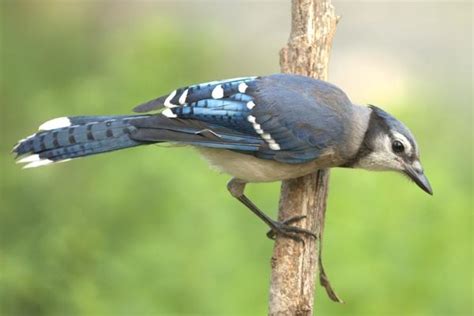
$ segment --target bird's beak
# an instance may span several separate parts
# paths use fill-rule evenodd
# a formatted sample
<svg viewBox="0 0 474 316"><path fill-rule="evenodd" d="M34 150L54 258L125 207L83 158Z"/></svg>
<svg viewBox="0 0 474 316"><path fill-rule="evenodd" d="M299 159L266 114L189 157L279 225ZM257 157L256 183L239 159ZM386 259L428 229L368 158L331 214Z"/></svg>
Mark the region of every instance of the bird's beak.
<svg viewBox="0 0 474 316"><path fill-rule="evenodd" d="M420 188L426 192L431 195L433 195L433 191L429 182L422 169L420 163L420 168L415 168L411 166L407 166L405 170L405 172Z"/></svg>

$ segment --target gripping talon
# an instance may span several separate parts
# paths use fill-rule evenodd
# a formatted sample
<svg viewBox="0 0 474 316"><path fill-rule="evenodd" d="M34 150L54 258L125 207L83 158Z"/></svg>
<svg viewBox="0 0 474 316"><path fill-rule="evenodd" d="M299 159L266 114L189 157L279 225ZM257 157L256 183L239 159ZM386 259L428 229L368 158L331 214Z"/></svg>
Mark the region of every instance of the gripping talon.
<svg viewBox="0 0 474 316"><path fill-rule="evenodd" d="M292 226L289 225L299 221L307 217L303 215L301 216L295 216L281 222L275 221L272 224L272 229L267 232L266 236L270 239L275 240L277 234L279 234L292 239L298 241L304 242L302 238L297 234L303 234L308 235L316 239L317 238L316 234L306 229L301 228Z"/></svg>

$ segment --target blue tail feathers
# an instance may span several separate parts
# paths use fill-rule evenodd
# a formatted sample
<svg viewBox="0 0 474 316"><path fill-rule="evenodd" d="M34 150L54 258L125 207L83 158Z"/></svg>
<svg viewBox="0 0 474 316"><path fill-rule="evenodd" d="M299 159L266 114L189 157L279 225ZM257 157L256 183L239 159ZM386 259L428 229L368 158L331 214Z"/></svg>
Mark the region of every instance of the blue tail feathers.
<svg viewBox="0 0 474 316"><path fill-rule="evenodd" d="M37 167L52 163L95 154L141 145L146 143L131 139L130 135L136 131L136 127L130 124L131 120L147 117L147 115L131 115L126 116L82 116L57 118L40 125L40 131L18 142L13 151L18 157L23 157L17 161L20 163L26 163L25 168Z"/></svg>

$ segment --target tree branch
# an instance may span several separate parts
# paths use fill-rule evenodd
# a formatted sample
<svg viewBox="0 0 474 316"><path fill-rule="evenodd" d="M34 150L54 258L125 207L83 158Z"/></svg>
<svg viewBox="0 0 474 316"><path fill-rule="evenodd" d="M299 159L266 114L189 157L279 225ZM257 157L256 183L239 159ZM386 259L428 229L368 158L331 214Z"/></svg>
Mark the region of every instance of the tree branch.
<svg viewBox="0 0 474 316"><path fill-rule="evenodd" d="M321 170L315 173L296 179L288 180L282 182L279 213L278 217L280 221L296 216L305 215L306 219L300 222L302 226L316 233L318 240L312 238L304 237L304 243L277 236L271 261L272 269L269 304L269 315L312 315L314 303L314 278L318 265L321 285L325 287L330 298L335 301L342 302L332 289L328 279L325 274L321 258L321 248L328 188L329 170ZM327 80L327 74L330 52L338 18L330 0L292 0L292 21L291 32L288 44L280 51L280 61L282 72L298 74L320 79Z"/></svg>

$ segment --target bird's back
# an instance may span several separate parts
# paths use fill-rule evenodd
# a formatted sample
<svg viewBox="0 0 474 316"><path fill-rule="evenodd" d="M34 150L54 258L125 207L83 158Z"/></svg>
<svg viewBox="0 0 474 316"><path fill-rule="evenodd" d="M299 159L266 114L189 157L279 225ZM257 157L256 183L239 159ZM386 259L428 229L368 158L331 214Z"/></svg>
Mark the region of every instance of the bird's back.
<svg viewBox="0 0 474 316"><path fill-rule="evenodd" d="M290 146L303 148L315 158L323 155L328 151L334 151L343 160L353 155L359 146L366 128L371 109L354 105L343 91L334 85L324 81L297 75L277 74L261 78L257 83L257 88L255 94L255 103L262 105L253 110L257 118L273 115L273 123L278 124L288 132L286 138L291 144Z"/></svg>

